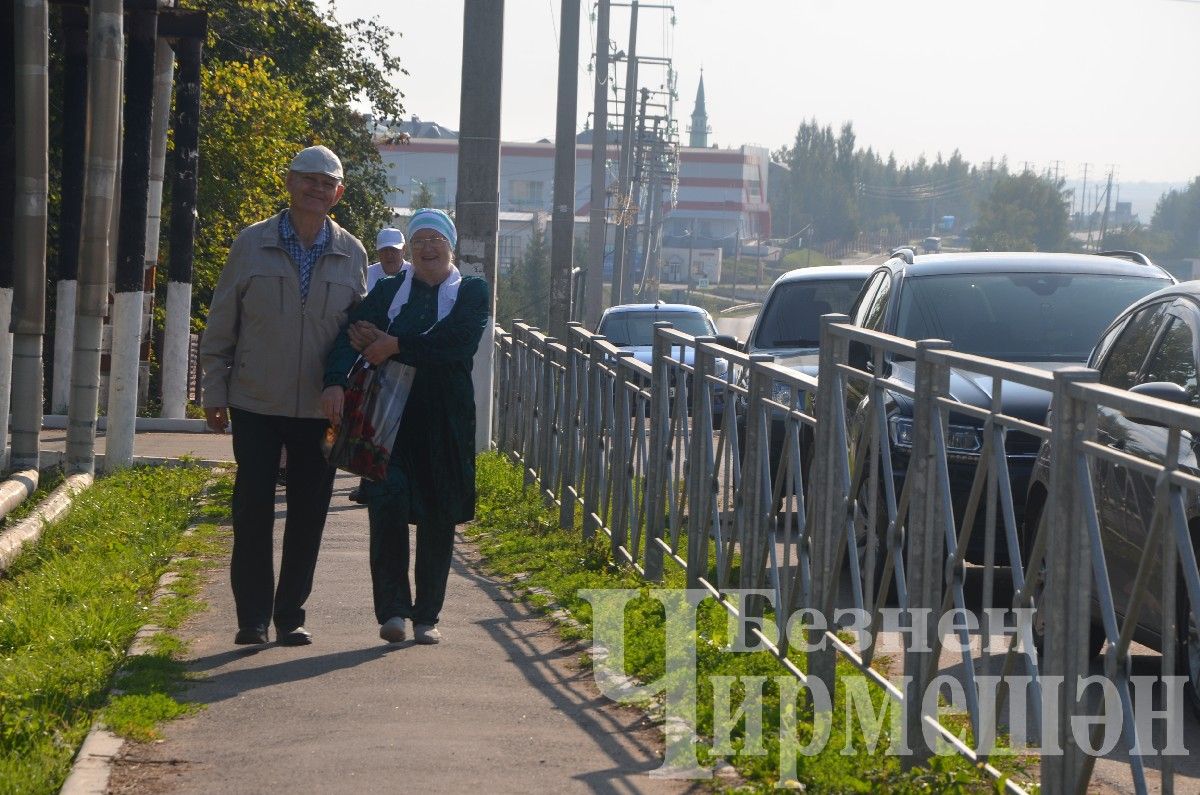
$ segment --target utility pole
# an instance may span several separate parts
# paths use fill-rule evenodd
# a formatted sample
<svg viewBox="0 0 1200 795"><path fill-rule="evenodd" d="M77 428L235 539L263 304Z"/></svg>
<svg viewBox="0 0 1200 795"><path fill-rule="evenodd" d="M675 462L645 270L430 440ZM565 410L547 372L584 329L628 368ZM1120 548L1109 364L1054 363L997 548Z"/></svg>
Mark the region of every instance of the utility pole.
<svg viewBox="0 0 1200 795"><path fill-rule="evenodd" d="M156 59L157 13L152 10L135 10L128 13L127 50L124 73L125 87L123 154L120 180L122 200L119 219L112 330L105 470L110 472L132 464L138 392L138 377L144 290L146 238L149 200L151 133Z"/></svg>
<svg viewBox="0 0 1200 795"><path fill-rule="evenodd" d="M58 260L53 279L56 283L53 369L50 407L53 414L66 415L69 400L82 215L87 119L87 82L88 14L85 8L65 5L61 9L63 44L62 115L63 116Z"/></svg>
<svg viewBox="0 0 1200 795"><path fill-rule="evenodd" d="M626 55L626 75L624 103L622 118L622 139L616 201L617 212L613 253L613 277L611 295L611 305L624 302L628 280L625 264L625 242L629 212L632 201L630 188L631 168L631 152L633 144L635 101L637 82L637 59L636 55L637 37L638 0L632 0L631 7L630 36Z"/></svg>
<svg viewBox="0 0 1200 795"><path fill-rule="evenodd" d="M473 370L476 410L476 452L483 452L490 447L491 434L497 247L504 0L466 0L464 7L463 52L460 107L459 165L457 178L456 225L458 230L457 261L464 276L481 276L487 280L489 291L488 305L490 318L475 356Z"/></svg>
<svg viewBox="0 0 1200 795"><path fill-rule="evenodd" d="M88 131L77 317L71 379L66 452L67 474L94 474L95 442L102 328L108 300L108 272L121 123L120 102L120 78L124 54L123 9L121 0L93 0L90 7L88 73Z"/></svg>
<svg viewBox="0 0 1200 795"><path fill-rule="evenodd" d="M641 216L641 202L644 167L644 150L643 143L645 131L646 111L649 93L648 89L642 88L637 132L633 152L635 164L630 182L630 202L631 222L626 235L626 255L624 259L626 266L626 277L620 297L620 303L626 303L632 300L632 277L633 263L636 257L639 234L639 220ZM641 277L645 280L645 270Z"/></svg>
<svg viewBox="0 0 1200 795"><path fill-rule="evenodd" d="M660 278L659 257L661 230L662 140L659 124L660 119L656 118L653 134L653 152L651 157L650 178L648 193L648 215L647 238L645 247L644 282L650 288L645 298L649 302L658 301L660 294Z"/></svg>
<svg viewBox="0 0 1200 795"><path fill-rule="evenodd" d="M609 88L609 0L598 0L597 7L594 78L593 83L594 96L591 165L589 243L588 262L584 295L584 325L592 331L598 326L603 304L603 271L607 218L607 92Z"/></svg>
<svg viewBox="0 0 1200 795"><path fill-rule="evenodd" d="M1098 248L1103 249L1106 235L1111 202L1113 175L1113 168L1110 166L1105 193L1105 204L1101 219Z"/></svg>
<svg viewBox="0 0 1200 795"><path fill-rule="evenodd" d="M1083 163L1083 172L1082 185L1080 193L1080 203L1079 214L1080 226L1082 229L1083 217L1087 202L1087 180L1089 165L1088 163Z"/></svg>
<svg viewBox="0 0 1200 795"><path fill-rule="evenodd" d="M162 366L162 417L169 418L184 418L188 387L194 238L196 228L199 156L198 141L201 93L201 58L207 18L199 15L194 22L194 29L177 39L175 55L179 65L173 117L174 157L173 162L172 205L169 238L168 278Z"/></svg>
<svg viewBox="0 0 1200 795"><path fill-rule="evenodd" d="M577 84L578 66L580 0L561 0L560 40L552 222L551 235L551 274L549 320L550 334L558 339L566 339L568 323L571 317L571 275L573 263L575 196L575 129L578 88Z"/></svg>
<svg viewBox="0 0 1200 795"><path fill-rule="evenodd" d="M42 342L45 329L45 293L48 184L49 71L48 2L23 2L16 5L16 47L3 57L16 59L16 99L15 164L16 186L13 226L14 260L12 309L11 448L11 468L38 470L43 394Z"/></svg>
<svg viewBox="0 0 1200 795"><path fill-rule="evenodd" d="M15 250L13 224L16 188L16 64L15 59L16 35L13 3L6 7L7 19L0 26L0 64L0 222L0 318L0 416L8 416L12 366L12 336L10 331L13 295ZM0 423L0 466L7 466L3 453L8 441L8 423Z"/></svg>

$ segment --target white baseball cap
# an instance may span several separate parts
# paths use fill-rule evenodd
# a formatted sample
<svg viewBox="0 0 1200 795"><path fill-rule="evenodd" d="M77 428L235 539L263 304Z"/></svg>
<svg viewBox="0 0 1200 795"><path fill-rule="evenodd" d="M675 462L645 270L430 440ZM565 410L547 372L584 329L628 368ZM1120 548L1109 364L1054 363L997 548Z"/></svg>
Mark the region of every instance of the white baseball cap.
<svg viewBox="0 0 1200 795"><path fill-rule="evenodd" d="M290 170L301 173L312 173L323 174L341 180L343 179L343 170L341 162L337 155L325 146L316 145L303 149L291 161Z"/></svg>
<svg viewBox="0 0 1200 795"><path fill-rule="evenodd" d="M391 248L399 249L403 247L405 243L405 238L403 233L397 228L388 227L380 230L377 236L376 243L376 250Z"/></svg>

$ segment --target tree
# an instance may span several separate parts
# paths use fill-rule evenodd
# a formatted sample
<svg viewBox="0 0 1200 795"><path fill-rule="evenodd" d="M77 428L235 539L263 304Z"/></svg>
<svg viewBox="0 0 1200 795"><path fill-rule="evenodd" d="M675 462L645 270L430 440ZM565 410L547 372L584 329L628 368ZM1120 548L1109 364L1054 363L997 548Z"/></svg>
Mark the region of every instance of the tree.
<svg viewBox="0 0 1200 795"><path fill-rule="evenodd" d="M1196 177L1183 191L1173 190L1163 196L1156 205L1151 225L1153 231L1165 237L1164 255L1177 258L1200 256L1200 177Z"/></svg>
<svg viewBox="0 0 1200 795"><path fill-rule="evenodd" d="M435 207L435 199L433 193L425 182L418 182L418 189L413 195L410 205L412 209L430 208Z"/></svg>
<svg viewBox="0 0 1200 795"><path fill-rule="evenodd" d="M305 100L284 78L273 75L269 58L258 58L247 63L215 61L204 65L202 75L200 143L201 161L198 202L198 217L193 280L195 306L206 316L209 300L232 241L241 229L278 211L286 203L285 176L290 159L306 137Z"/></svg>
<svg viewBox="0 0 1200 795"><path fill-rule="evenodd" d="M1067 201L1063 195L1061 181L1056 182L1027 171L1019 175L1004 177L997 181L981 210L980 217L972 231L972 249L977 250L1040 251L1061 251L1071 248L1068 225Z"/></svg>
<svg viewBox="0 0 1200 795"><path fill-rule="evenodd" d="M520 260L514 264L507 277L497 285L497 300L496 321L503 326L509 326L514 319L521 319L544 330L548 325L549 311L550 261L548 242L544 231L535 224L529 245Z"/></svg>

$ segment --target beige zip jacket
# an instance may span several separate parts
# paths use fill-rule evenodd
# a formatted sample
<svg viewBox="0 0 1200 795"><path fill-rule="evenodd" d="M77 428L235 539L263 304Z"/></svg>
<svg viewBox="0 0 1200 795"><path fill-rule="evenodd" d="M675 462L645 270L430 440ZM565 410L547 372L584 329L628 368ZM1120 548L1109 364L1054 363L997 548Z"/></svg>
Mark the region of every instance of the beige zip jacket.
<svg viewBox="0 0 1200 795"><path fill-rule="evenodd" d="M234 407L261 414L314 418L324 417L320 404L326 358L352 307L366 295L367 257L362 243L331 220L330 245L314 266L307 301L301 302L298 269L280 240L280 214L246 228L236 237L216 286L200 348L204 408Z"/></svg>

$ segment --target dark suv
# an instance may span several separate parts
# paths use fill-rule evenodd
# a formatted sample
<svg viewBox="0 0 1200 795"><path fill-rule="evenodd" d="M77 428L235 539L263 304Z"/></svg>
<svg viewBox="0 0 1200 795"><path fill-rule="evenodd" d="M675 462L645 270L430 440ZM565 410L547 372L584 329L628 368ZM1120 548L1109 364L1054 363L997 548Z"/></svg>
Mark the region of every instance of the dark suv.
<svg viewBox="0 0 1200 795"><path fill-rule="evenodd" d="M1102 384L1200 409L1200 282L1192 281L1155 292L1129 307L1104 331L1087 365L1097 370ZM1097 457L1091 467L1096 511L1115 610L1119 621L1124 619L1155 509L1155 477ZM1098 442L1137 457L1160 464L1166 461L1168 430L1153 422L1100 405L1095 419ZM1180 673L1188 675L1187 697L1193 709L1200 715L1200 632L1181 578L1176 586ZM1027 555L1045 509L1051 448L1044 442L1033 471L1027 503L1028 517L1022 551ZM1155 588L1141 606L1135 640L1159 651L1163 650L1161 604ZM1200 477L1200 442L1184 433L1178 461L1183 472ZM1200 542L1200 494L1193 490L1185 492L1184 509L1194 549ZM1097 625L1092 634L1093 651L1099 652L1104 637ZM1187 562L1180 556L1180 573ZM1154 570L1162 572L1161 562Z"/></svg>
<svg viewBox="0 0 1200 795"><path fill-rule="evenodd" d="M854 324L910 340L943 339L956 351L1048 370L1086 361L1098 334L1128 304L1175 281L1169 273L1138 254L1137 259L1089 254L1029 253L971 253L916 256L903 249L871 275L850 314ZM951 411L946 439L953 508L959 522L964 514L982 447L982 423ZM892 465L897 496L902 488L911 454L913 403L907 396L889 391L887 409ZM1021 523L1030 472L1038 450L1038 437L1010 430L1005 439L1017 525ZM1003 413L1033 422L1044 422L1051 394L1006 381L1002 391ZM951 372L950 397L965 404L988 409L991 403L991 377L956 369ZM866 398L862 383L847 381L846 399L852 446L865 419ZM890 357L883 363L891 379L910 386L916 384L913 361ZM972 532L966 555L971 562L984 560L984 532ZM851 363L863 370L868 364L863 343L851 343ZM1008 563L1007 546L998 532L995 562ZM986 511L977 511L977 524L982 525Z"/></svg>

